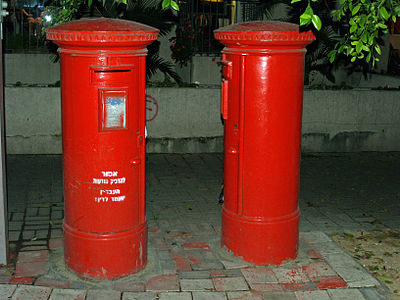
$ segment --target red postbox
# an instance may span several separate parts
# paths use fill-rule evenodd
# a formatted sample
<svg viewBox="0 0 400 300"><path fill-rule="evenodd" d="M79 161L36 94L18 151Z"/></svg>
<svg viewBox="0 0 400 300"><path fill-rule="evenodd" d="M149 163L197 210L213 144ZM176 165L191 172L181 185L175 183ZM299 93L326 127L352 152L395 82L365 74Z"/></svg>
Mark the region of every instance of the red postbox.
<svg viewBox="0 0 400 300"><path fill-rule="evenodd" d="M158 29L130 21L101 18L99 19L83 19L56 26L47 30L47 38L58 44L61 62L62 120L64 188L65 212L64 227L65 261L67 266L81 276L103 279L113 279L136 272L144 268L147 262L147 231L145 213L145 75L145 56L147 52L146 46L158 38Z"/></svg>
<svg viewBox="0 0 400 300"><path fill-rule="evenodd" d="M297 256L299 211L298 202L299 171L304 62L305 46L315 39L311 32L300 33L297 25L288 23L260 21L233 25L214 30L215 38L226 45L222 52L223 76L221 90L221 113L225 121L224 136L224 202L222 220L222 245L235 255L258 265L271 264L278 264L288 259L293 259Z"/></svg>

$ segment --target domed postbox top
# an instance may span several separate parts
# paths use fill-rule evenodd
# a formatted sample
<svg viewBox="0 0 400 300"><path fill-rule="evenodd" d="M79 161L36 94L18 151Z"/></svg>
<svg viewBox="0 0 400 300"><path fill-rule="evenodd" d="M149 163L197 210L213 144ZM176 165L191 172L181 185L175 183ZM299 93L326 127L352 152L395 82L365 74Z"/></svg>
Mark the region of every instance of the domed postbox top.
<svg viewBox="0 0 400 300"><path fill-rule="evenodd" d="M304 46L316 39L311 31L303 32L299 32L299 26L295 24L275 21L257 21L253 22L235 24L220 28L215 30L214 33L215 38L227 46L240 47L246 46L289 45L302 45Z"/></svg>
<svg viewBox="0 0 400 300"><path fill-rule="evenodd" d="M46 30L46 35L47 39L51 40L60 45L103 46L136 46L149 44L158 38L158 29L136 22L118 19L102 18L87 18L73 21L52 27Z"/></svg>

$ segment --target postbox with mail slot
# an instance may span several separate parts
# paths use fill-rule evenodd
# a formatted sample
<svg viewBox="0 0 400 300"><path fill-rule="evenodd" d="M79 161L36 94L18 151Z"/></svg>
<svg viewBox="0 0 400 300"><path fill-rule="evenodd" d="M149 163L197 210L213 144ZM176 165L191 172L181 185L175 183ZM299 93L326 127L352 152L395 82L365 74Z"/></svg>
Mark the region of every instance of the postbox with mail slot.
<svg viewBox="0 0 400 300"><path fill-rule="evenodd" d="M113 279L137 272L146 266L147 258L147 233L145 213L145 140L145 56L147 52L146 46L158 38L158 29L130 21L102 18L93 18L74 21L53 27L47 30L47 38L58 44L61 64L62 126L65 216L63 225L65 260L67 267L84 277L104 279Z"/></svg>
<svg viewBox="0 0 400 300"><path fill-rule="evenodd" d="M224 120L224 201L222 217L222 245L235 255L258 265L269 264L279 264L285 260L295 258L297 254L299 213L298 202L299 166L304 63L305 46L315 39L311 32L300 32L298 25L280 22L259 21L232 25L214 31L215 38L225 45L222 54L221 114Z"/></svg>

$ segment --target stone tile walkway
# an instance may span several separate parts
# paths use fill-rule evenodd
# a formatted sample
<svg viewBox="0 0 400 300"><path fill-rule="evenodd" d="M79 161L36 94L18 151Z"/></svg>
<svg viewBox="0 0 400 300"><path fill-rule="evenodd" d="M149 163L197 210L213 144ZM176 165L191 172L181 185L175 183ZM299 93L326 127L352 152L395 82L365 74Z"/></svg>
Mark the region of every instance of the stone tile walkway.
<svg viewBox="0 0 400 300"><path fill-rule="evenodd" d="M63 263L63 236L61 227L63 215L61 156L8 156L9 222L11 253L14 264L0 270L0 299L129 299L353 299L386 299L386 288L332 241L327 233L334 231L400 229L400 153L363 153L359 154L307 155L302 157L300 200L301 216L299 254L296 260L277 266L266 266L256 267L231 256L219 247L221 207L217 199L222 181L222 154L171 155L151 154L147 158L146 191L146 201L149 232L148 265L144 271L115 281L92 282L84 281L68 271Z"/></svg>

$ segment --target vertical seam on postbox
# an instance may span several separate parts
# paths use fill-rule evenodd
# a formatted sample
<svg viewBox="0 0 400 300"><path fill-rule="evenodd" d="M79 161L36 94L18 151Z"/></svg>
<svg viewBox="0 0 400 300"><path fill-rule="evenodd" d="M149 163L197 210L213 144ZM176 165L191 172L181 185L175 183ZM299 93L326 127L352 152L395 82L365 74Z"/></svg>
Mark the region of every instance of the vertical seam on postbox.
<svg viewBox="0 0 400 300"><path fill-rule="evenodd" d="M244 104L245 90L246 56L241 54L240 59L240 74L239 78L240 82L239 93L239 136L238 163L239 161L238 168L239 166L238 188L241 190L238 190L238 195L237 212L239 216L243 216L243 187L244 181L243 183L244 163L244 128L245 106Z"/></svg>

